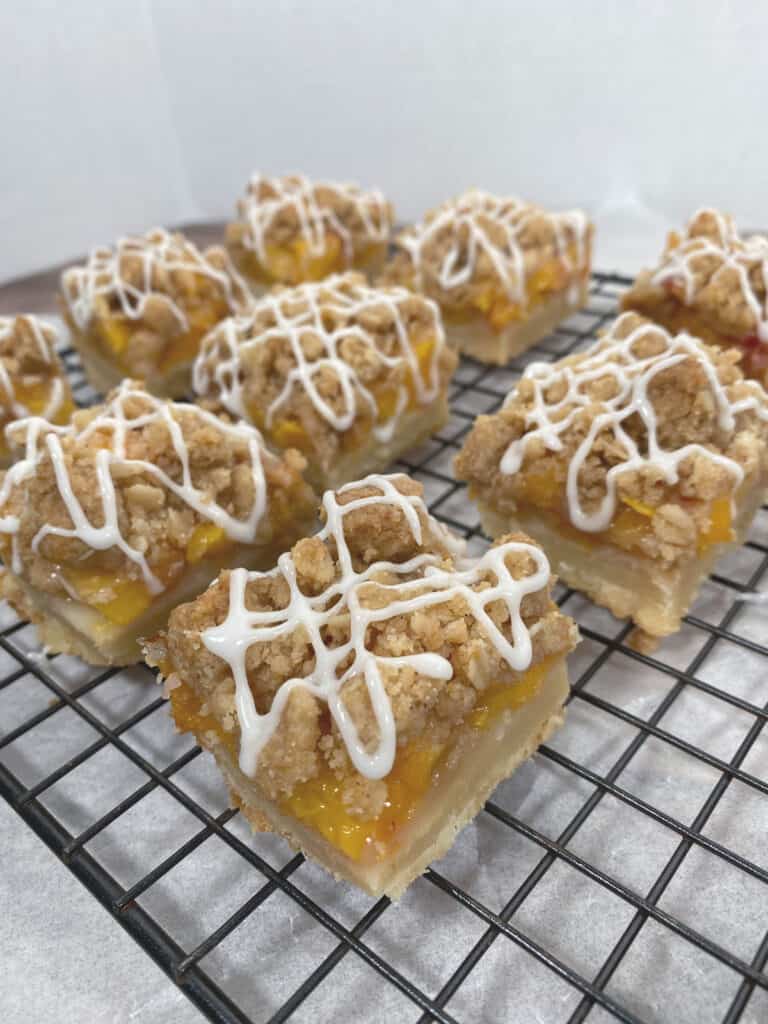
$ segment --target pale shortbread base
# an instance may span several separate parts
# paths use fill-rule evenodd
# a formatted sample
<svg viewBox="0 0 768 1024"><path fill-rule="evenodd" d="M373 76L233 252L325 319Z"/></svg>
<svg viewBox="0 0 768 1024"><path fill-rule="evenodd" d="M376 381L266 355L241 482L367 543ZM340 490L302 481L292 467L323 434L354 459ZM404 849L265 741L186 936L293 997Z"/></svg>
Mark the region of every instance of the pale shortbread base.
<svg viewBox="0 0 768 1024"><path fill-rule="evenodd" d="M218 557L208 557L188 568L174 586L160 594L138 618L125 626L112 623L94 608L74 600L53 595L38 589L8 570L2 577L1 590L19 614L35 624L40 642L50 653L62 653L77 656L90 665L124 666L137 663L143 659L139 644L141 638L153 636L167 625L168 616L174 608L199 596L223 569L243 567L253 570L267 570L273 568L279 555L292 540L310 533L315 523L311 519L299 523L285 544L256 546L236 545Z"/></svg>
<svg viewBox="0 0 768 1024"><path fill-rule="evenodd" d="M663 637L678 631L683 617L693 603L700 585L720 558L729 550L743 543L752 521L763 500L764 487L762 483L737 499L737 514L734 526L735 540L729 543L715 544L703 554L665 568L653 560L596 540L582 542L574 537L563 535L541 517L528 511L502 515L492 507L492 500L482 494L477 501L483 528L489 536L496 537L520 529L541 544L549 559L553 571L565 584L585 594L619 618L631 618L641 630L653 637Z"/></svg>
<svg viewBox="0 0 768 1024"><path fill-rule="evenodd" d="M510 324L499 333L495 333L489 326L485 317L480 314L467 322L458 324L445 323L447 342L461 352L482 362L497 365L504 365L516 356L527 350L552 332L561 321L584 306L588 297L588 283L584 281L570 286L565 290L555 293L537 307L528 319Z"/></svg>
<svg viewBox="0 0 768 1024"><path fill-rule="evenodd" d="M71 332L73 343L79 354L82 365L89 383L94 390L103 395L119 385L126 376L125 372L104 353L87 335L80 332ZM181 398L191 394L191 377L193 361L186 361L175 366L165 374L156 371L143 380L147 390L158 397Z"/></svg>
<svg viewBox="0 0 768 1024"><path fill-rule="evenodd" d="M433 861L444 855L452 845L458 832L475 817L495 787L533 753L563 723L563 705L570 691L564 659L549 671L536 696L518 709L506 712L486 730L468 729L461 733L435 785L425 797L403 832L400 850L387 860L371 864L351 860L317 832L283 811L263 794L256 784L241 772L234 758L213 733L203 736L203 744L213 753L229 787L233 805L239 806L256 831L275 831L284 836L292 846L319 863L337 878L349 881L375 897L385 894L396 901L413 880Z"/></svg>
<svg viewBox="0 0 768 1024"><path fill-rule="evenodd" d="M400 418L393 436L388 440L379 442L371 432L365 445L339 456L332 466L325 469L312 460L308 454L309 465L304 475L308 482L320 492L329 489L334 490L346 483L389 468L399 458L408 451L415 448L444 426L449 416L449 407L446 395L442 395L428 406L420 406L403 414Z"/></svg>

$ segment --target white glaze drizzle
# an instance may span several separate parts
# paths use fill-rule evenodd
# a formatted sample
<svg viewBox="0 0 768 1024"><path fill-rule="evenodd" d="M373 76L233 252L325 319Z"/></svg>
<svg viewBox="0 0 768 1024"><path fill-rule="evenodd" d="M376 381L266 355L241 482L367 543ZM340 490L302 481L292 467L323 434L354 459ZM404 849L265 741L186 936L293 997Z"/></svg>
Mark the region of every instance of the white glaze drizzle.
<svg viewBox="0 0 768 1024"><path fill-rule="evenodd" d="M296 387L305 392L318 414L338 433L349 429L363 409L374 417L373 436L382 441L390 440L408 400L407 381L400 384L393 414L382 422L377 422L378 407L373 393L368 389L354 368L339 355L339 347L346 339L357 338L376 353L383 366L392 369L406 363L420 406L435 401L439 392L439 358L446 341L438 306L429 299L417 297L403 288L373 288L346 275L336 275L318 283L309 283L268 295L256 303L250 316L226 319L205 336L193 368L193 388L201 397L214 393L228 411L246 420L249 414L243 399L243 356L248 350L268 344L273 338L286 340L295 361L278 396L266 408L265 425L269 429L277 412L289 401ZM416 301L427 304L435 341L429 367L429 380L425 383L410 338L401 306ZM375 337L358 322L368 310L384 306L390 314L400 352L390 357L375 345ZM323 398L315 384L315 375L330 368L339 382L344 405L338 413ZM323 345L321 355L308 359L301 342L305 333ZM267 309L275 325L257 333L256 326ZM324 312L343 320L333 331L327 327Z"/></svg>
<svg viewBox="0 0 768 1024"><path fill-rule="evenodd" d="M473 279L480 254L484 252L493 266L504 291L513 303L524 302L526 286L525 247L521 241L522 230L532 218L545 218L552 228L558 259L570 270L581 268L585 260L589 224L585 214L578 210L550 214L539 208L513 197L498 197L480 190L473 189L454 200L447 202L431 218L407 230L398 238L397 243L409 254L415 274L414 286L420 291L424 286L423 269L425 248L440 234L448 230L452 239L443 259L438 276L439 287L446 292L465 285ZM481 222L482 218L491 219L504 230L504 243L500 246L491 238ZM569 244L576 245L576 260L572 261L569 254ZM572 238L566 237L569 228Z"/></svg>
<svg viewBox="0 0 768 1024"><path fill-rule="evenodd" d="M31 331L41 357L54 370L54 350L56 331L52 325L34 316L29 315L17 318L24 321ZM15 382L0 356L0 416L10 412L10 417L17 418L28 416L30 411L22 402L17 399ZM47 381L50 388L47 403L41 415L46 418L54 417L60 410L66 395L63 377L58 373ZM0 352L5 342L14 336L15 319L10 317L0 317Z"/></svg>
<svg viewBox="0 0 768 1024"><path fill-rule="evenodd" d="M205 519L221 528L231 540L242 543L252 543L267 506L267 491L262 459L271 457L264 451L258 431L245 423L231 424L196 406L171 402L154 397L128 380L124 380L98 414L83 427L52 425L41 417L32 417L13 424L9 429L25 436L25 455L8 470L0 485L0 533L10 534L14 541L12 568L18 574L22 569L16 540L21 523L18 516L2 514L12 490L34 475L43 458L50 457L60 498L72 522L71 529L44 523L30 543L35 552L47 536L73 537L96 551L115 547L140 568L144 582L151 593L156 594L165 589L162 581L153 573L145 554L130 545L119 527L117 492L112 475L113 468L133 468L153 479ZM197 419L214 427L222 437L243 440L248 444L255 499L248 515L241 520L233 516L193 484L188 449L178 414ZM73 487L62 446L63 437L85 444L96 433L110 436L110 444L95 451L95 464L103 525L97 527L88 519ZM129 458L126 453L126 442L131 432L160 423L168 433L168 453L179 461L181 481L174 479L158 466L145 460ZM141 413L126 411L126 402L141 398Z"/></svg>
<svg viewBox="0 0 768 1024"><path fill-rule="evenodd" d="M699 454L730 471L738 484L743 477L742 467L735 460L693 442L671 451L662 448L657 440L658 426L656 412L648 393L649 386L658 374L692 357L699 362L706 375L717 412L719 428L726 433L733 434L737 415L751 410L762 420L768 421L768 405L761 387L753 382L744 382L751 395L734 401L729 397L700 341L686 334L671 335L656 325L644 322L623 338L615 336L618 328L635 314L627 313L618 318L590 355L574 366L552 363L536 362L529 364L522 377L532 384L534 394L533 405L526 418L528 431L508 447L500 462L501 473L508 475L516 473L522 465L527 446L536 438L549 450L555 452L563 450L563 439L581 411L596 401L581 389L583 384L609 377L615 381L616 392L613 398L600 400L604 410L593 418L586 435L569 462L566 493L570 520L580 530L596 533L609 527L615 513L617 477L627 472L650 466L656 467L671 486L677 483L680 463L690 455ZM579 475L598 435L607 431L625 449L626 458L608 469L605 482L606 493L597 509L590 513L583 509L579 494ZM661 353L644 358L635 357L632 347L646 334L664 338L667 347ZM639 417L645 425L647 440L644 452L622 426L629 417ZM557 402L547 402L546 393L554 384L567 384L565 395ZM517 392L512 392L504 405L514 402Z"/></svg>
<svg viewBox="0 0 768 1024"><path fill-rule="evenodd" d="M666 252L661 267L651 276L651 283L655 285L680 281L684 286L684 303L689 306L695 301L697 265L715 258L721 263L710 279L714 282L727 272L735 272L741 293L754 319L756 337L763 343L768 343L768 238L757 235L741 239L732 220L714 209L701 209L696 212L688 223L685 236L678 245ZM705 236L690 233L697 220L703 216L709 216L714 220L719 238L717 242ZM761 301L750 279L750 271L758 264L765 295Z"/></svg>
<svg viewBox="0 0 768 1024"><path fill-rule="evenodd" d="M114 248L104 246L93 248L84 265L69 268L62 273L62 289L64 300L75 324L82 330L86 329L96 310L99 299L116 300L120 314L131 320L142 319L149 297L156 297L164 302L183 331L189 328L188 319L182 307L156 283L157 274L164 277L175 272L190 273L216 283L231 312L237 312L240 303L237 295L248 296L248 289L226 256L226 269L219 269L189 240L177 234L173 235L162 228L155 228L142 237L134 236L120 238ZM138 283L126 279L123 273L123 260L140 260L141 272Z"/></svg>
<svg viewBox="0 0 768 1024"><path fill-rule="evenodd" d="M389 206L383 194L377 189L365 191L351 183L312 182L303 175L293 175L283 178L265 178L257 173L252 176L245 197L241 202L241 213L249 229L242 241L245 247L254 251L262 263L267 263L267 235L272 224L286 208L294 210L298 221L300 234L312 255L322 255L325 248L326 233L329 229L341 239L347 264L351 264L354 256L353 238L349 229L331 207L321 204L317 197L317 189L322 188L336 193L346 206L352 206L363 229L366 240L371 243L387 242L392 227ZM267 185L275 194L267 197L259 197L261 184Z"/></svg>
<svg viewBox="0 0 768 1024"><path fill-rule="evenodd" d="M239 568L230 574L228 614L222 623L201 633L206 648L229 664L236 687L236 707L241 730L239 765L247 776L255 775L260 752L276 730L290 693L301 687L326 703L358 772L375 780L390 773L396 752L396 727L381 671L407 666L419 674L448 682L454 671L448 659L430 652L397 657L377 656L365 646L369 625L461 598L497 652L513 671L525 671L531 663L531 636L519 613L523 597L547 586L550 570L545 554L533 545L511 541L490 549L476 561L461 557L464 545L428 514L421 497L404 495L395 487L397 476L371 475L363 480L345 485L337 494L372 485L379 493L340 505L334 492L326 492L322 501L327 521L317 537L331 543L339 563L339 576L318 597L304 595L297 584L296 569L290 552L281 555L273 572L255 574ZM416 544L423 544L420 510L441 544L457 557L456 568L445 569L440 556L426 551L402 563L378 561L356 572L344 533L344 518L348 513L376 505L392 505L399 509ZM278 688L268 713L258 714L247 679L246 660L250 646L293 633L301 627L314 653L315 665L310 675L288 679ZM341 689L353 677L364 680L379 729L377 750L367 751L344 704ZM284 609L263 611L247 610L245 596L249 580L283 578L291 595ZM347 611L350 619L349 641L337 647L328 647L323 638L325 624ZM515 580L504 562L507 554L521 551L528 553L536 566L534 574ZM495 601L503 601L509 610L511 641L497 628L485 608ZM382 608L365 608L360 593L367 584L392 595L391 603ZM390 584L368 582L382 572L402 578ZM493 580L484 591L471 589L482 580ZM350 666L339 670L346 658Z"/></svg>

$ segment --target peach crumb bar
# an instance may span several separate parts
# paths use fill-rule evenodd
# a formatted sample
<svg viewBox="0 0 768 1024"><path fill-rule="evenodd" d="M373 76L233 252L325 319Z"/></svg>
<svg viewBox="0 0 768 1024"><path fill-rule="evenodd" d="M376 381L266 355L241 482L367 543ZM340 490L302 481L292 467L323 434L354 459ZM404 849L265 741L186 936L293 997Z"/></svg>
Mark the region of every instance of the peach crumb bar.
<svg viewBox="0 0 768 1024"><path fill-rule="evenodd" d="M380 270L386 256L393 218L392 207L379 190L365 190L351 183L314 182L301 175L269 178L256 174L249 180L244 197L237 203L237 218L227 226L226 240L234 261L256 290L265 290L275 284L292 285L321 279L331 274L350 269L371 273Z"/></svg>
<svg viewBox="0 0 768 1024"><path fill-rule="evenodd" d="M471 190L428 213L422 222L405 230L395 239L395 254L385 268L381 280L404 285L437 301L442 311L449 341L464 353L486 363L504 364L545 337L566 317L583 306L587 300L593 227L580 210L554 214L514 198L502 198L477 190Z"/></svg>
<svg viewBox="0 0 768 1024"><path fill-rule="evenodd" d="M5 428L15 420L33 415L41 415L55 423L66 422L74 407L69 384L61 363L55 351L57 336L54 326L34 316L21 315L14 317L0 317L0 468L7 467L13 455L5 437Z"/></svg>
<svg viewBox="0 0 768 1024"><path fill-rule="evenodd" d="M643 314L671 331L688 331L706 342L739 351L741 368L746 376L768 385L768 238L761 236L741 237L731 217L712 209L702 209L693 216L682 233L670 232L658 266L642 272L622 299L622 308Z"/></svg>
<svg viewBox="0 0 768 1024"><path fill-rule="evenodd" d="M206 337L193 371L193 386L198 396L258 426L269 445L279 450L291 447L301 450L308 462L307 477L320 491L383 469L444 425L448 417L447 391L457 358L446 345L439 310L434 302L399 287L377 288L369 286L360 274L349 273L289 289L278 289L257 302L248 317L227 319Z"/></svg>
<svg viewBox="0 0 768 1024"><path fill-rule="evenodd" d="M302 458L294 451L281 460L264 450L257 431L244 424L236 425L194 406L159 400L132 381L124 381L101 406L76 411L67 425L56 426L39 417L19 421L9 430L24 454L0 479L0 549L5 567L1 591L19 613L36 624L41 642L51 651L78 655L91 664L127 665L140 660L138 638L160 630L176 603L194 598L225 566L267 567L315 522L315 497L301 476Z"/></svg>
<svg viewBox="0 0 768 1024"><path fill-rule="evenodd" d="M160 668L178 729L191 732L215 757L236 804L256 829L277 831L339 878L349 880L371 894L398 897L432 860L446 853L460 829L475 816L494 787L560 725L568 689L564 658L578 640L576 626L552 603L550 568L542 551L521 533L502 538L480 558L465 559L461 542L427 514L420 485L405 476L372 476L324 495L322 531L299 541L271 572L228 571L196 601L172 612L167 632L146 644L147 660Z"/></svg>
<svg viewBox="0 0 768 1024"><path fill-rule="evenodd" d="M182 235L155 228L144 236L120 238L114 247L94 248L84 265L67 268L61 276L60 302L90 383L99 393L105 393L127 376L146 380L148 389L159 396L180 397L189 392L191 367L203 336L224 317L247 310L253 298L222 247L214 245L203 252Z"/></svg>
<svg viewBox="0 0 768 1024"><path fill-rule="evenodd" d="M743 380L736 352L709 347L687 334L672 335L636 314L620 315L603 337L587 350L552 363L531 363L499 412L478 418L455 462L456 475L469 483L469 495L477 500L485 529L491 535L522 528L543 545L559 577L620 617L631 617L649 641L675 632L711 567L730 545L742 542L764 495L768 476L768 397L756 382Z"/></svg>

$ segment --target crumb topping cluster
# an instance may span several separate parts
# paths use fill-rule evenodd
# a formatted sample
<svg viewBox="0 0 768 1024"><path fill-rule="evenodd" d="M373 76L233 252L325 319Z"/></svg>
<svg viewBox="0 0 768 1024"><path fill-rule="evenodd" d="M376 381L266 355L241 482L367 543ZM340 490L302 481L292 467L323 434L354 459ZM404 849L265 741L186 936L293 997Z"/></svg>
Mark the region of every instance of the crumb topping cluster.
<svg viewBox="0 0 768 1024"><path fill-rule="evenodd" d="M74 596L69 580L86 572L112 575L115 581L139 580L153 593L160 592L184 567L187 548L197 527L205 523L220 530L222 538L248 544L270 533L269 506L281 488L295 488L294 501L310 503L312 493L300 483L301 458L293 452L281 460L264 451L258 432L245 424L234 424L192 405L156 399L135 382L125 380L100 406L76 411L69 425L57 427L40 418L29 418L9 428L25 455L7 471L0 485L0 535L11 547L10 567L38 589L63 596Z"/></svg>
<svg viewBox="0 0 768 1024"><path fill-rule="evenodd" d="M268 431L286 417L300 425L324 465L330 465L341 444L340 435L362 421L370 423L376 436L384 441L393 435L402 412L413 402L422 406L433 402L444 389L456 363L456 355L446 347L439 310L433 302L401 288L372 288L359 273L333 276L320 283L277 290L258 302L249 316L227 319L207 336L194 366L193 385L198 395L214 400L234 415L247 419Z"/></svg>
<svg viewBox="0 0 768 1024"><path fill-rule="evenodd" d="M337 236L342 244L346 265L351 265L356 255L368 245L386 243L392 227L393 209L379 190L364 190L352 183L312 182L302 175L268 178L255 174L248 184L245 197L238 202L238 220L228 227L228 241L254 252L264 265L268 262L267 245L286 246L299 239L306 243L310 255L323 255L329 233Z"/></svg>
<svg viewBox="0 0 768 1024"><path fill-rule="evenodd" d="M0 422L4 422L36 412L47 418L53 419L71 403L70 391L60 362L55 353L56 331L52 325L34 316L18 316L14 318L0 317Z"/></svg>
<svg viewBox="0 0 768 1024"><path fill-rule="evenodd" d="M248 309L251 299L247 287L234 269L224 247L214 246L202 252L183 235L156 228L144 236L120 238L114 248L98 247L92 250L85 264L64 270L61 280L62 297L66 315L74 328L85 332L95 323L117 317L131 321L147 335L145 342L148 348L156 347L176 335L184 333L196 326L196 314L201 310L215 315L213 320Z"/></svg>
<svg viewBox="0 0 768 1024"><path fill-rule="evenodd" d="M397 252L383 274L386 281L403 283L436 299L443 305L460 308L472 304L473 298L487 291L489 287L500 289L512 303L522 304L526 296L526 284L532 273L549 260L556 259L569 270L580 271L588 264L591 228L584 213L577 210L561 213L549 213L534 205L509 197L500 198L478 190L472 190L428 213L423 222L405 230L396 239Z"/></svg>
<svg viewBox="0 0 768 1024"><path fill-rule="evenodd" d="M673 335L634 313L624 313L591 349L552 363L531 363L499 413L479 418L456 461L457 475L492 496L495 506L513 510L518 503L560 505L572 525L596 533L609 527L620 503L638 503L650 512L646 554L672 561L696 543L697 527L707 519L713 499L732 496L744 479L765 472L768 441L768 400L758 384L743 379L735 352L707 346L687 334Z"/></svg>
<svg viewBox="0 0 768 1024"><path fill-rule="evenodd" d="M174 610L164 642L174 671L169 687L185 682L205 698L203 712L214 716L226 731L239 733L240 765L273 798L288 795L298 783L316 777L324 766L350 786L351 813L370 813L372 800L381 794L397 748L419 737L444 743L490 685L513 680L547 655L572 647L576 629L551 601L549 565L542 551L521 534L504 538L476 561L462 558L463 544L427 513L420 485L404 476L373 476L323 496L324 529L316 535L299 541L271 573L228 572L197 601Z"/></svg>
<svg viewBox="0 0 768 1024"><path fill-rule="evenodd" d="M625 299L630 307L660 289L686 306L692 306L718 326L722 333L734 335L734 340L752 336L764 343L768 343L768 238L760 236L740 237L732 218L715 210L705 209L697 212L689 222L682 236L672 232L658 269L643 272Z"/></svg>

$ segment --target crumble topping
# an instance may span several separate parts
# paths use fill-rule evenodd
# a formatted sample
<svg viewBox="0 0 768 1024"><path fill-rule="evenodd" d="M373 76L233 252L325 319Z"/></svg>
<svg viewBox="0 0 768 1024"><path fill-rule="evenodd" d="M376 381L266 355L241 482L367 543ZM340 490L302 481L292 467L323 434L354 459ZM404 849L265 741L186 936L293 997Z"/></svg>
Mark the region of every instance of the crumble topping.
<svg viewBox="0 0 768 1024"><path fill-rule="evenodd" d="M312 182L302 175L268 178L255 174L247 185L245 197L237 203L238 220L227 228L227 242L254 252L264 265L268 262L267 245L287 246L297 239L304 240L311 254L320 255L324 252L328 234L335 234L342 243L346 265L350 266L358 254L369 245L387 243L392 225L393 209L378 189L365 191L353 183Z"/></svg>
<svg viewBox="0 0 768 1024"><path fill-rule="evenodd" d="M624 299L625 308L638 308L642 313L651 308L648 304L670 297L688 307L693 307L717 326L721 333L738 338L754 337L761 342L768 344L768 238L760 236L740 237L732 217L712 209L702 209L692 217L682 234L671 233L657 269L643 271Z"/></svg>
<svg viewBox="0 0 768 1024"><path fill-rule="evenodd" d="M462 555L463 544L427 513L420 485L405 476L372 476L323 496L324 527L318 535L300 540L271 573L227 572L195 602L174 610L166 636L152 648L158 662L166 650L174 673L204 699L203 713L214 715L224 730L240 735L240 765L274 799L291 794L296 785L330 769L343 784L344 800L351 812L366 816L380 803L397 747L418 738L428 742L445 742L491 684L513 681L549 654L563 654L575 644L576 626L551 602L549 565L542 551L521 533L503 538L480 559L468 561Z"/></svg>
<svg viewBox="0 0 768 1024"><path fill-rule="evenodd" d="M294 451L279 459L263 450L259 433L247 424L235 424L192 405L160 400L147 393L139 382L125 381L100 406L76 411L67 426L56 426L38 417L18 421L7 432L25 453L0 480L0 538L6 546L6 564L38 589L60 596L76 596L70 579L79 579L83 572L106 575L102 590L110 590L110 581L140 580L151 593L159 593L184 567L188 545L201 523L220 530L219 539L251 544L271 533L269 510L282 489L290 489L294 507L311 506L312 494L299 477L304 460ZM110 597L100 593L102 603Z"/></svg>
<svg viewBox="0 0 768 1024"><path fill-rule="evenodd" d="M624 313L589 350L551 363L531 363L498 414L479 417L456 461L456 475L491 495L495 507L513 512L519 501L533 507L556 503L576 528L596 533L609 527L621 503L645 510L650 527L643 541L643 553L671 562L695 548L698 531L708 523L710 503L717 498L731 498L743 481L765 472L768 447L768 399L759 384L745 380L737 366L738 352L707 346L685 333L674 336L634 313Z"/></svg>
<svg viewBox="0 0 768 1024"><path fill-rule="evenodd" d="M51 420L64 411L71 402L70 390L60 362L55 352L56 330L52 325L34 316L17 316L13 318L0 316L0 424L29 415L33 410L30 405L40 405L35 411Z"/></svg>
<svg viewBox="0 0 768 1024"><path fill-rule="evenodd" d="M228 411L269 431L280 419L299 423L324 468L331 465L342 444L341 434L362 421L370 423L377 438L387 441L395 432L400 416L412 400L419 405L429 405L443 392L456 364L456 354L446 347L439 310L433 302L401 288L372 288L360 274L349 273L289 289L279 289L257 302L249 316L228 319L207 335L193 369L193 386L198 395L216 401ZM380 408L384 397L389 408Z"/></svg>
<svg viewBox="0 0 768 1024"><path fill-rule="evenodd" d="M420 224L408 228L395 239L396 253L384 272L384 280L409 286L434 298L444 306L459 309L473 304L473 298L484 295L491 288L500 289L512 303L523 304L526 297L526 284L531 275L549 260L556 259L569 271L582 272L588 268L591 226L583 212L577 210L561 213L549 213L538 207L511 197L500 198L479 190L471 190L428 213Z"/></svg>
<svg viewBox="0 0 768 1024"><path fill-rule="evenodd" d="M92 250L85 264L64 270L61 279L62 298L66 317L73 329L84 332L115 317L131 321L133 328L128 347L128 361L135 371L153 367L171 340L197 326L196 315L200 310L217 321L227 314L245 311L252 301L249 290L234 268L225 249L215 245L202 252L181 234L155 228L144 236L120 238L114 248L98 247Z"/></svg>

